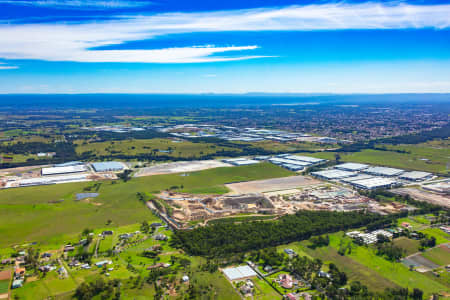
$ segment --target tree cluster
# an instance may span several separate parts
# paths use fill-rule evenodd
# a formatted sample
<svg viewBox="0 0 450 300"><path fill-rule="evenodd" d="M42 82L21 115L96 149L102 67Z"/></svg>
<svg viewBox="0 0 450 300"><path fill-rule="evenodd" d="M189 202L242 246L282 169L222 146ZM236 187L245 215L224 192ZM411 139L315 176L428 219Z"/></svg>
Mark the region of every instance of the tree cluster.
<svg viewBox="0 0 450 300"><path fill-rule="evenodd" d="M216 224L211 226L199 227L189 231L176 230L174 235L171 241L172 245L178 247L183 247L188 254L197 255L216 257L225 257L237 253L247 252L246 251L271 247L296 241L308 239L312 236L366 226L381 221L390 223L393 220L388 216L382 216L375 214L356 212L303 211L300 211L295 214L284 216L275 221L260 222L256 221L237 224Z"/></svg>

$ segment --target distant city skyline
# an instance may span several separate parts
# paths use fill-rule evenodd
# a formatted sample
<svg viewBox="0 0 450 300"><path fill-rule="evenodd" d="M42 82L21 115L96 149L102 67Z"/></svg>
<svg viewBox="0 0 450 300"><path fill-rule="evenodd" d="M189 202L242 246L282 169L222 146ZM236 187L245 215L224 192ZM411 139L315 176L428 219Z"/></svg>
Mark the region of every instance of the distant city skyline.
<svg viewBox="0 0 450 300"><path fill-rule="evenodd" d="M450 1L345 1L278 1L270 0L226 1L140 1L60 0L20 1L0 0L0 93L250 93L254 92L273 93L450 93Z"/></svg>

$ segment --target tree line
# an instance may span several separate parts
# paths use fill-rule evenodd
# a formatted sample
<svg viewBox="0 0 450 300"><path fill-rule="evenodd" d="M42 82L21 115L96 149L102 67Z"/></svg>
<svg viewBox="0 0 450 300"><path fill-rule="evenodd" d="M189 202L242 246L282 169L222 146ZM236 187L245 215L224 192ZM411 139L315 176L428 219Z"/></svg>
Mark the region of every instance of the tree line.
<svg viewBox="0 0 450 300"><path fill-rule="evenodd" d="M285 244L295 241L305 240L313 236L376 224L380 228L392 223L396 216L381 216L376 214L357 212L300 211L295 214L284 216L275 221L260 222L256 221L237 224L217 224L205 227L201 227L188 231L176 230L171 242L173 246L181 247L188 253L192 255L198 255L210 257L225 257L233 254Z"/></svg>

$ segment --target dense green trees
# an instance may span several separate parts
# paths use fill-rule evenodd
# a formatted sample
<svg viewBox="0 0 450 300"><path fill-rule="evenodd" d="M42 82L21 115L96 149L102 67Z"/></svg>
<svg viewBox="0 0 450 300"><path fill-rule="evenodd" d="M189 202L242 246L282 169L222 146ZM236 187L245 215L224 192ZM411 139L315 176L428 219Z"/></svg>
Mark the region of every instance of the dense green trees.
<svg viewBox="0 0 450 300"><path fill-rule="evenodd" d="M396 246L391 242L389 243L381 243L377 244L377 255L384 256L389 260L392 261L398 260L404 256L405 255L405 251L403 248Z"/></svg>
<svg viewBox="0 0 450 300"><path fill-rule="evenodd" d="M175 246L184 248L189 254L216 257L225 257L233 254L275 246L301 240L309 239L311 236L355 228L369 225L374 223L385 224L392 222L392 216L383 216L358 212L299 211L296 214L284 216L275 221L259 222L251 222L236 224L218 224L205 227L201 227L188 231L176 231L171 242Z"/></svg>

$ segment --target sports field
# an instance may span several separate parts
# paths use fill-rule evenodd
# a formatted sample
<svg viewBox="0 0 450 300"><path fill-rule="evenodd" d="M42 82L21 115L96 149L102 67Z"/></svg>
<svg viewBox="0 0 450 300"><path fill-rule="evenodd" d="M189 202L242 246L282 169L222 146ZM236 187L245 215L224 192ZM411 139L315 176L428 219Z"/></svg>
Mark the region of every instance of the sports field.
<svg viewBox="0 0 450 300"><path fill-rule="evenodd" d="M228 191L222 184L229 182L252 180L287 176L293 173L272 164L263 163L249 166L219 168L190 173L188 177L175 174L135 178L125 183L121 181L103 181L98 193L101 194L93 201L75 201L75 194L83 191L85 187L92 185L94 183L75 183L1 190L0 195L0 247L6 246L16 243L39 241L53 242L51 239L64 240L64 236L81 232L86 227L92 228L103 227L109 219L114 226L118 226L140 222L144 220L152 221L157 219L136 197L136 192L143 192L154 193L164 189L178 187L182 191L192 193L224 193Z"/></svg>

